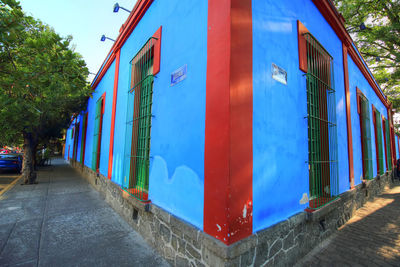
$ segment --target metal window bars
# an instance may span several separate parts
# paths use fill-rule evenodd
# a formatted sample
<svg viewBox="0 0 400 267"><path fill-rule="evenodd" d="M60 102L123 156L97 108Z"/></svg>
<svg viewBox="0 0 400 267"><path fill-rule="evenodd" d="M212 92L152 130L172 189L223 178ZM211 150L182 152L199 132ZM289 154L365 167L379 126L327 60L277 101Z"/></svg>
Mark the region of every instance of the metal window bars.
<svg viewBox="0 0 400 267"><path fill-rule="evenodd" d="M388 170L392 170L392 165L391 148L390 130L389 123L389 119L385 120L385 127L386 145L386 149L387 155L386 155Z"/></svg>
<svg viewBox="0 0 400 267"><path fill-rule="evenodd" d="M87 125L87 121L88 113L85 113L83 117L82 126L81 146L80 155L80 163L84 164L83 163L84 161L84 157L85 153L84 152L86 148L85 147L86 143Z"/></svg>
<svg viewBox="0 0 400 267"><path fill-rule="evenodd" d="M360 108L360 123L361 135L362 155L363 177L365 179L372 179L373 177L372 151L371 131L370 127L371 121L370 123L370 118L369 101L363 94L359 93L358 96Z"/></svg>
<svg viewBox="0 0 400 267"><path fill-rule="evenodd" d="M128 93L127 115L126 130L124 166L124 174L123 189L139 200L144 202L149 201L148 197L149 177L150 153L150 137L152 112L151 114L152 103L153 83L154 79L153 72L154 46L157 39L152 36L145 44L135 56L131 62L131 87Z"/></svg>
<svg viewBox="0 0 400 267"><path fill-rule="evenodd" d="M93 142L92 159L92 170L96 171L99 169L99 165L101 149L101 140L102 122L102 118L103 112L102 114L103 106L103 97L100 97L98 101L96 103L96 111L95 115L94 132Z"/></svg>
<svg viewBox="0 0 400 267"><path fill-rule="evenodd" d="M323 206L335 199L339 192L338 179L338 153L336 115L336 103L334 85L333 59L317 40L309 33L304 33L307 46L307 104L308 136L309 158L308 162L309 172L309 185L310 195L309 208L313 210Z"/></svg>
<svg viewBox="0 0 400 267"><path fill-rule="evenodd" d="M383 148L382 137L383 139L382 132L381 115L379 111L377 110L375 110L375 117L377 136L378 156L377 160L379 168L378 169L378 174L382 175L384 172L384 157Z"/></svg>

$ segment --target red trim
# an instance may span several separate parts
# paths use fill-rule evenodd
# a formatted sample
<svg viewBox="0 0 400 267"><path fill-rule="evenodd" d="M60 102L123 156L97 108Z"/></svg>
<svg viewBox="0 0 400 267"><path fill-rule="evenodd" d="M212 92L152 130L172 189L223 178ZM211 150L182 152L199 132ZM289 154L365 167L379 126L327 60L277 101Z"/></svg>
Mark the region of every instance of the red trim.
<svg viewBox="0 0 400 267"><path fill-rule="evenodd" d="M250 0L209 0L208 13L208 25L206 99L205 157L204 206L204 231L229 245L252 234L252 125L253 100L252 91L252 16Z"/></svg>
<svg viewBox="0 0 400 267"><path fill-rule="evenodd" d="M299 62L299 67L303 72L307 73L307 47L306 40L304 36L304 34L309 32L307 28L298 20L297 22L298 36L298 42Z"/></svg>
<svg viewBox="0 0 400 267"><path fill-rule="evenodd" d="M232 0L231 7L231 34L230 97L231 117L230 115L231 134L230 155L231 153L230 165L230 212L230 244L238 241L252 234L252 199L253 193L252 189L253 175L253 144L252 140L253 118L253 67L252 12L252 0ZM247 212L244 218L244 208Z"/></svg>
<svg viewBox="0 0 400 267"><path fill-rule="evenodd" d="M230 0L208 0L208 15L207 58L206 101L205 136L204 183L204 231L223 242L228 243L228 235L229 231L228 214L229 179L230 127L229 119L230 103L229 99L230 91L229 83L230 73Z"/></svg>
<svg viewBox="0 0 400 267"><path fill-rule="evenodd" d="M339 13L333 5L330 0L313 0L313 2L338 36L346 46L349 54L352 58L377 95L385 106L389 108L389 102L376 84L374 79L363 62L362 58L358 54L356 50L352 44L353 42L350 36L346 30L344 25L343 20Z"/></svg>
<svg viewBox="0 0 400 267"><path fill-rule="evenodd" d="M343 44L342 48L343 54L343 61L344 83L345 92L346 114L347 136L348 159L349 171L349 176L350 188L354 188L354 170L353 151L352 134L351 115L351 111L349 83L348 62L347 55L348 55L347 51L347 47Z"/></svg>
<svg viewBox="0 0 400 267"><path fill-rule="evenodd" d="M122 26L119 35L110 50L105 60L102 64L103 68L98 71L100 72L95 79L91 86L93 90L95 89L105 74L115 58L116 54L123 45L137 25L150 6L154 0L139 0L135 5L126 22Z"/></svg>
<svg viewBox="0 0 400 267"><path fill-rule="evenodd" d="M160 72L160 67L161 49L161 42L162 26L154 33L153 37L157 39L157 40L154 44L154 50L153 67L153 75L155 75Z"/></svg>
<svg viewBox="0 0 400 267"><path fill-rule="evenodd" d="M119 74L120 54L120 50L117 51L116 58L115 72L114 79L113 97L112 110L111 120L110 139L109 155L108 172L108 176L107 174L108 179L111 179L112 174L113 162L113 155L114 139L115 123L116 105L117 101L118 83Z"/></svg>
<svg viewBox="0 0 400 267"><path fill-rule="evenodd" d="M70 160L70 144L68 147L68 160Z"/></svg>

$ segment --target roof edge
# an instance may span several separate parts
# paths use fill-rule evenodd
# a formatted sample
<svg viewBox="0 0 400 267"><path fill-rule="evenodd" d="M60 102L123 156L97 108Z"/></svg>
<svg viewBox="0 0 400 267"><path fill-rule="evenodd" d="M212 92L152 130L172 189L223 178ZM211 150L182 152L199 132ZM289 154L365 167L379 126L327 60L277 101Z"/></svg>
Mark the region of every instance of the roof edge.
<svg viewBox="0 0 400 267"><path fill-rule="evenodd" d="M94 79L91 84L92 90L96 90L95 89L105 74L115 58L116 54L120 49L128 38L150 6L154 0L138 0L124 24L121 26L119 35L108 53L106 58L97 73Z"/></svg>
<svg viewBox="0 0 400 267"><path fill-rule="evenodd" d="M386 108L389 108L390 102L384 94L371 73L364 60L359 54L357 49L350 35L347 31L344 25L344 19L330 0L312 0L314 4L318 9L343 43L348 49L348 53L351 57L371 86L378 97L382 102Z"/></svg>

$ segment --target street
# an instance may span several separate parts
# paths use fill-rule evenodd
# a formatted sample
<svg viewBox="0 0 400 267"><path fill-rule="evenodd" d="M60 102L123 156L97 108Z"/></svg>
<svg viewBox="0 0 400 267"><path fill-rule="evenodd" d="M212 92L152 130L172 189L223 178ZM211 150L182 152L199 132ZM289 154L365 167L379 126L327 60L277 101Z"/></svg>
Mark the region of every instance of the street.
<svg viewBox="0 0 400 267"><path fill-rule="evenodd" d="M4 170L0 171L0 200L3 199L3 195L10 189L11 189L13 185L15 185L18 181L19 176L20 178L20 174L13 170Z"/></svg>

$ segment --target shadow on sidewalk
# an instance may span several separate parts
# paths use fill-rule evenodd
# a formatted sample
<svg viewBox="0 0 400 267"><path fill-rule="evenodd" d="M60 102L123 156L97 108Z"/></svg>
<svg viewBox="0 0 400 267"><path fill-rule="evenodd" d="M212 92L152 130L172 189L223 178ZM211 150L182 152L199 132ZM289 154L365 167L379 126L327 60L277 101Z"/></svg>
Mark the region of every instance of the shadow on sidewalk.
<svg viewBox="0 0 400 267"><path fill-rule="evenodd" d="M301 266L353 266L357 264L364 266L400 266L400 183L397 181L393 187L385 191L371 202L366 203L366 205L359 209L351 219L326 241L303 258L299 264Z"/></svg>

